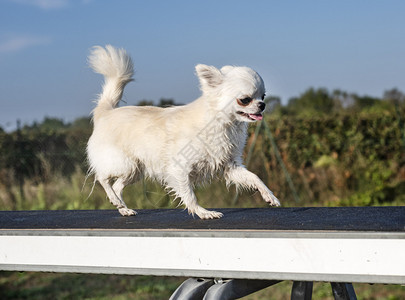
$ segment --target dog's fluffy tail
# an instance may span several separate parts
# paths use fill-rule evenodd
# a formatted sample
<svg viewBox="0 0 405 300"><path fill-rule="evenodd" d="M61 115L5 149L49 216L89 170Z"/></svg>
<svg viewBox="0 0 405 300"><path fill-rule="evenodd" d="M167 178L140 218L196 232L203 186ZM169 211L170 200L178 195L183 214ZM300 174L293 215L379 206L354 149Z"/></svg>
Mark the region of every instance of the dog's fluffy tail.
<svg viewBox="0 0 405 300"><path fill-rule="evenodd" d="M96 121L105 111L113 109L116 107L121 99L125 85L132 80L133 72L133 63L130 56L126 52L124 49L117 49L110 45L106 45L105 48L98 46L93 47L89 56L88 59L89 64L94 71L103 75L105 80L103 86L102 92L99 96L96 107L93 112L94 118Z"/></svg>

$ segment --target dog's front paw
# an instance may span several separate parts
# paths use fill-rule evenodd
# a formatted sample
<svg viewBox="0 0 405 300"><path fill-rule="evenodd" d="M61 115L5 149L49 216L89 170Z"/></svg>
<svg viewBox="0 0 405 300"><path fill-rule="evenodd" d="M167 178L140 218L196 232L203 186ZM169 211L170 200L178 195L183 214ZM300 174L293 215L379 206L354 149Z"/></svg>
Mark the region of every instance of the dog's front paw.
<svg viewBox="0 0 405 300"><path fill-rule="evenodd" d="M272 206L281 206L280 201L276 198L272 192L268 192L270 193L267 193L263 195L263 199Z"/></svg>
<svg viewBox="0 0 405 300"><path fill-rule="evenodd" d="M218 219L222 217L223 215L221 212L211 211L205 209L201 207L200 207L193 211L189 210L189 213L194 215L195 213L201 219L205 219L203 220L210 219Z"/></svg>
<svg viewBox="0 0 405 300"><path fill-rule="evenodd" d="M130 216L135 215L137 214L135 210L130 209L126 207L118 209L119 213L123 216Z"/></svg>
<svg viewBox="0 0 405 300"><path fill-rule="evenodd" d="M219 212L213 211L208 211L208 209L205 213L197 215L202 219L218 219L224 216L223 215L223 214Z"/></svg>

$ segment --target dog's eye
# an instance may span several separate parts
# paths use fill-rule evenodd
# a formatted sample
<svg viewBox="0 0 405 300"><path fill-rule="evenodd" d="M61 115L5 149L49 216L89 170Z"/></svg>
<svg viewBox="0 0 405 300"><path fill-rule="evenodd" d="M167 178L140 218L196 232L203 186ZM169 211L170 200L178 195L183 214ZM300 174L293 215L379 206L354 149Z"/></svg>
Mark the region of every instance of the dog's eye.
<svg viewBox="0 0 405 300"><path fill-rule="evenodd" d="M248 98L241 99L241 102L244 104L249 104L252 100L252 98L246 97Z"/></svg>
<svg viewBox="0 0 405 300"><path fill-rule="evenodd" d="M247 105L252 101L252 98L248 97L242 99L238 99L239 104L242 105L246 106Z"/></svg>

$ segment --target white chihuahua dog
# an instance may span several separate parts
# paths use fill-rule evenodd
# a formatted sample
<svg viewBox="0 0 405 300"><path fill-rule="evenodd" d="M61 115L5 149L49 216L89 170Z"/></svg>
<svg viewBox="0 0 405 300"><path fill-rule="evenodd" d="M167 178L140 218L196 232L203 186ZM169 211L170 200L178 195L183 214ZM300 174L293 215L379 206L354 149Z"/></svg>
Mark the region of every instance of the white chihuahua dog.
<svg viewBox="0 0 405 300"><path fill-rule="evenodd" d="M224 176L228 186L233 183L239 187L258 190L265 201L272 205L280 206L279 201L260 179L243 166L242 155L247 135L247 123L261 120L265 105L263 101L265 93L263 80L255 71L246 67L225 66L220 69L210 66L199 64L195 68L200 81L202 96L193 102L186 105L166 108L126 106L117 108L126 84L133 80L133 63L126 51L108 45L104 48L99 46L93 48L89 57L89 63L95 72L104 75L105 81L93 112L94 130L88 142L87 151L90 168L89 173L94 175L106 192L111 203L116 206L123 216L136 215L135 211L127 207L122 196L124 187L145 176L159 181L183 203L191 215L197 214L201 219L221 218L223 214L219 212L206 210L198 204L193 189L194 185L206 181L219 174Z"/></svg>

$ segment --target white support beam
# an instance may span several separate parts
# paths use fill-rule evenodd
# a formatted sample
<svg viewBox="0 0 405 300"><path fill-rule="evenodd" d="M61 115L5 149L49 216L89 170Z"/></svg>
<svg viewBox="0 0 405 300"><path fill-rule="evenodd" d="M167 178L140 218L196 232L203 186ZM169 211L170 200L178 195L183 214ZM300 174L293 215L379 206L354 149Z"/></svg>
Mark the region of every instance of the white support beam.
<svg viewBox="0 0 405 300"><path fill-rule="evenodd" d="M355 282L405 284L405 233L335 232L294 232L272 231L261 232L249 231L184 231L168 230L152 231L88 230L59 230L8 230L0 232L0 270L105 273L202 277L311 281Z"/></svg>

